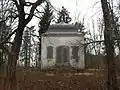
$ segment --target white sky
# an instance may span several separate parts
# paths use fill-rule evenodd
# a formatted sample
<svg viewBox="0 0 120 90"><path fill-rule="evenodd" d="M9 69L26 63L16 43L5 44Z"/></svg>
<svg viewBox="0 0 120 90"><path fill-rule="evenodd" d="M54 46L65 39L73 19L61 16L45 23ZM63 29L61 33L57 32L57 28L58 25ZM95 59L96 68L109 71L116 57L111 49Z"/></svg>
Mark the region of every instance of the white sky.
<svg viewBox="0 0 120 90"><path fill-rule="evenodd" d="M72 22L74 22L78 20L78 21L82 21L84 16L85 21L84 22L86 27L88 28L92 28L92 21L93 19L96 24L98 19L98 18L102 17L102 13L100 0L50 0L50 1L54 7L58 10L60 10L63 5L70 13L70 17L72 17ZM75 21L75 17L79 19L76 20ZM95 25L95 28L97 28L97 25ZM89 24L90 27L86 26ZM32 23L33 26L33 24L37 25L34 23ZM117 0L113 0L115 1ZM79 18L78 17L79 14Z"/></svg>
<svg viewBox="0 0 120 90"><path fill-rule="evenodd" d="M51 4L58 10L60 10L63 5L70 13L70 17L72 18L72 23L76 23L74 22L77 21L83 21L83 16L84 18L84 22L85 28L89 29L88 28L92 29L92 20L94 20L95 25L96 23L95 27L96 31L98 27L97 26L97 20L98 20L97 18L102 16L101 7L101 5L100 0L50 0ZM34 24L37 30L38 28L38 21L39 23L38 19L34 18L32 20L28 25L28 26L32 26L30 25L34 26ZM75 16L77 19L75 20ZM79 19L78 17L79 14ZM77 5L76 3L77 1Z"/></svg>
<svg viewBox="0 0 120 90"><path fill-rule="evenodd" d="M96 11L97 13L100 9L100 0L50 0L53 6L57 8L57 9L61 9L62 5L63 6L69 11L72 18L73 18L74 20L75 16L78 16L79 13L81 18L85 16L87 19L91 17L92 15L96 14ZM77 15L74 14L76 13ZM77 5L76 3L77 1Z"/></svg>

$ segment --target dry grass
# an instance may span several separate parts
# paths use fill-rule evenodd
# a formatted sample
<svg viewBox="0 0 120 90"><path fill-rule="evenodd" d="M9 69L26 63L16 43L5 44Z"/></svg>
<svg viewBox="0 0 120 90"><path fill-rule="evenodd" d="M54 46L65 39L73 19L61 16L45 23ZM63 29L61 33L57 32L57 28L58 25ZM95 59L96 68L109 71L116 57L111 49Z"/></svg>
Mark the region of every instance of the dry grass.
<svg viewBox="0 0 120 90"><path fill-rule="evenodd" d="M98 70L97 71L93 70L92 71L90 70L74 71L65 71L61 72L57 71L58 72L54 71L43 71L41 72L37 70L32 71L30 70L26 71L17 71L17 80L18 90L103 90L104 83L102 71ZM2 76L0 79L0 90L4 90L3 89L4 80Z"/></svg>

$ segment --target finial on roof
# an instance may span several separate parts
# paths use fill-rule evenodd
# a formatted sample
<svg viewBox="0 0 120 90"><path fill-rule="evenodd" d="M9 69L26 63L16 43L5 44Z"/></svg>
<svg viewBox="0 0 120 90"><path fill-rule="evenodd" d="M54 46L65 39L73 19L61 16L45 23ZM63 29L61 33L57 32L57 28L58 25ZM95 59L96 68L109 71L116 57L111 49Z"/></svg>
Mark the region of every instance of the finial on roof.
<svg viewBox="0 0 120 90"><path fill-rule="evenodd" d="M66 8L65 9L63 5L61 11L59 11L58 16L57 22L55 23L68 23L72 20L70 16L69 15L70 12L67 11Z"/></svg>

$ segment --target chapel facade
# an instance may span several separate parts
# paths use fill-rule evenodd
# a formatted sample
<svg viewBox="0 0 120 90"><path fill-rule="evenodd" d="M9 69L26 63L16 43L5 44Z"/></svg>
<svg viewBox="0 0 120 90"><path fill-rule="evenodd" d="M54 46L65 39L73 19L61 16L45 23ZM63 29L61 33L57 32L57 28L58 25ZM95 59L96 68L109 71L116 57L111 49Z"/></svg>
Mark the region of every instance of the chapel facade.
<svg viewBox="0 0 120 90"><path fill-rule="evenodd" d="M51 68L52 67L56 65L63 66L74 67L72 68L79 69L84 69L85 67L84 50L84 38L83 34L80 33L77 27L73 24L53 24L52 26L51 24L47 32L42 35L41 40L41 69Z"/></svg>

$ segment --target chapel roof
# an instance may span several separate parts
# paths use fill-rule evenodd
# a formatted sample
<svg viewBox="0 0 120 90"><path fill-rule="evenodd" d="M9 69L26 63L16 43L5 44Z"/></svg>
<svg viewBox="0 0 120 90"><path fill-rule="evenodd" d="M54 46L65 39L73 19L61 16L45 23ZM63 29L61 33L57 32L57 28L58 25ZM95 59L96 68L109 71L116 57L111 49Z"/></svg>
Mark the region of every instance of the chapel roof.
<svg viewBox="0 0 120 90"><path fill-rule="evenodd" d="M78 28L73 24L53 24L49 26L48 32L78 32Z"/></svg>
<svg viewBox="0 0 120 90"><path fill-rule="evenodd" d="M51 25L50 25L49 29L59 29L57 28L62 29L77 29L77 27L73 24L53 24Z"/></svg>

